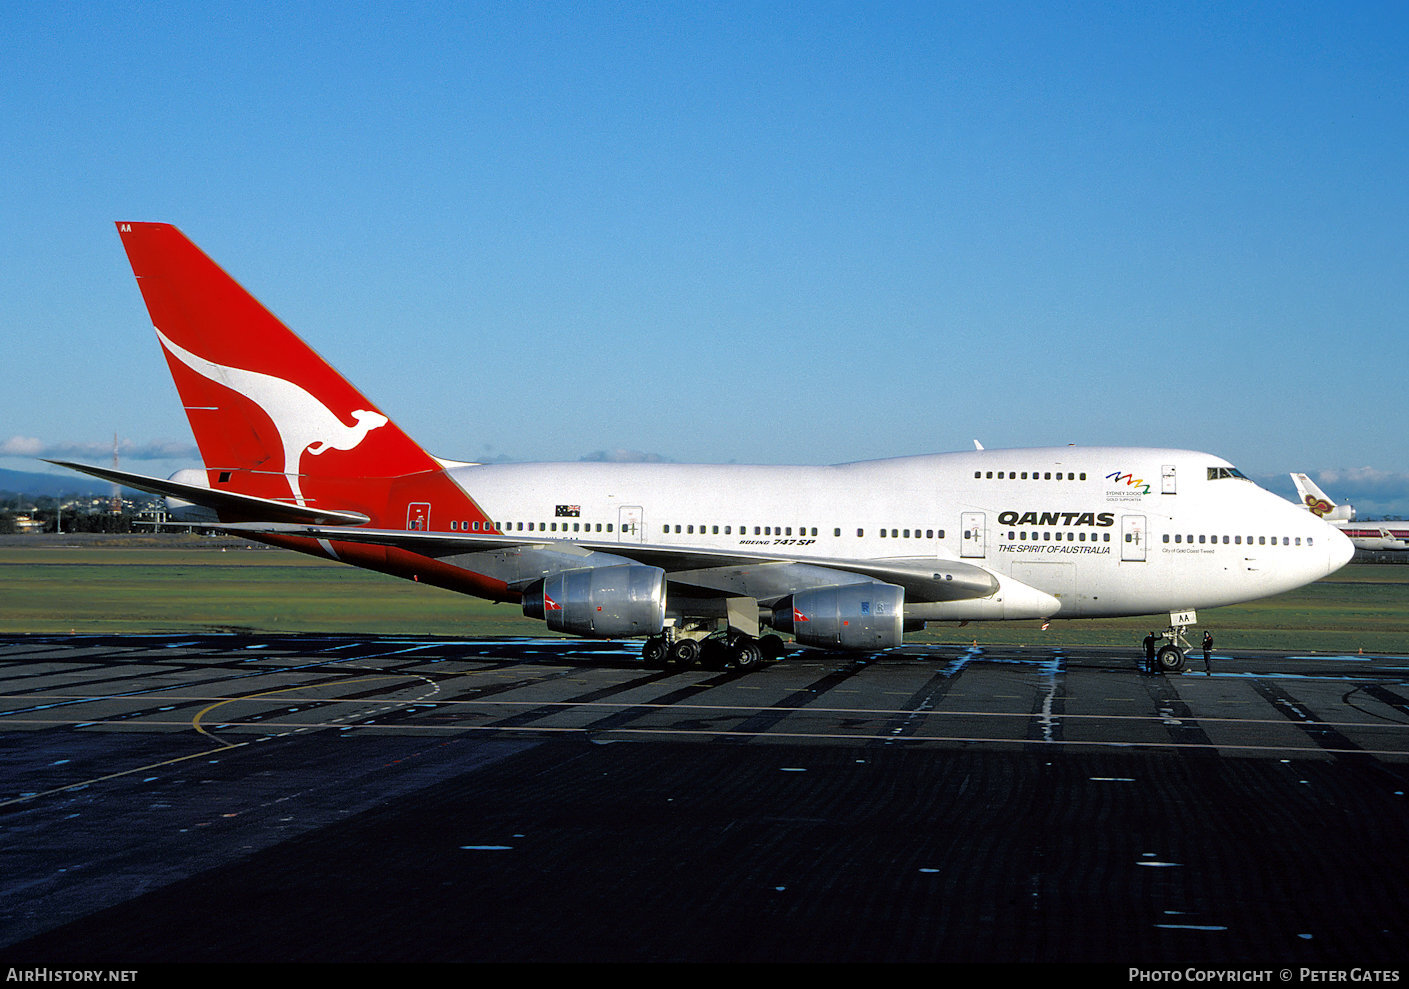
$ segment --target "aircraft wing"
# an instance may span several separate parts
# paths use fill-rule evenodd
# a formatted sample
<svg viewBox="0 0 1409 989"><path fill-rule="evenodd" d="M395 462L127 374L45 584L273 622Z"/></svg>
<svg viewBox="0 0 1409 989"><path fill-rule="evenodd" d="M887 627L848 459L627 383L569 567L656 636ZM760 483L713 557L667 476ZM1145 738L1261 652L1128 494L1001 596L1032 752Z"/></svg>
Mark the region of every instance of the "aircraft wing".
<svg viewBox="0 0 1409 989"><path fill-rule="evenodd" d="M609 541L527 540L520 536L358 528L339 528L293 524L233 523L218 527L239 534L253 533L396 547L433 558L508 550L539 551L559 560L555 568L563 569L562 558L580 557L584 567L600 564L585 558L600 554L599 560L627 560L664 569L670 583L703 596L733 597L748 596L765 603L806 588L846 584L871 579L902 586L910 601L941 602L987 597L999 588L998 580L984 568L954 560L915 557L869 560L782 557L770 554Z"/></svg>
<svg viewBox="0 0 1409 989"><path fill-rule="evenodd" d="M180 499L230 515L260 520L209 524L238 534L264 534L395 547L433 558L509 552L539 559L543 567L536 569L532 562L519 570L535 579L550 571L631 561L663 569L670 583L696 597L751 597L761 602L777 600L802 589L875 580L903 587L910 602L945 602L986 597L998 590L998 580L984 568L959 561L916 557L869 560L783 557L771 554L610 541L527 539L522 536L360 528L369 518L361 513L312 507L74 462L53 460L47 462L150 493ZM531 581L511 580L511 586Z"/></svg>

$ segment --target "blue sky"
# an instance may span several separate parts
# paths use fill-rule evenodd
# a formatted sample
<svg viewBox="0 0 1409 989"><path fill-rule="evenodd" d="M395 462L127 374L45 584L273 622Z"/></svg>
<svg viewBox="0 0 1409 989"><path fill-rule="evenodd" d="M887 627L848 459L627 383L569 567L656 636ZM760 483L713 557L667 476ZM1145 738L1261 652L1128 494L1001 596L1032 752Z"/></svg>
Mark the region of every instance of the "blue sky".
<svg viewBox="0 0 1409 989"><path fill-rule="evenodd" d="M1409 401L1398 377L1409 362L1409 8L1401 4L683 3L309 4L18 3L7 7L0 111L6 364L0 411L0 467L36 469L34 455L109 457L115 431L129 469L168 474L191 441L112 221L173 221L436 455L460 459L569 460L617 450L704 462L822 463L956 449L1076 443L1188 447L1220 454L1290 497L1289 470L1329 478L1326 491L1369 512L1409 513Z"/></svg>

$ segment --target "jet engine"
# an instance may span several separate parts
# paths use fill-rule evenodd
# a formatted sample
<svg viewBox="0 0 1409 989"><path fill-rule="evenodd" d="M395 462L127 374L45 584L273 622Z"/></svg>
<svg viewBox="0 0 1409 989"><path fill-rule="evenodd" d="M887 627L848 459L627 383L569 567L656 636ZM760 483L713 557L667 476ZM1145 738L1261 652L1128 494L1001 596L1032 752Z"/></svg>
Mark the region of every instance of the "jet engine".
<svg viewBox="0 0 1409 989"><path fill-rule="evenodd" d="M582 636L608 638L622 636L656 635L662 631L665 616L666 582L663 569L642 565L631 564L564 571L535 582L522 593L522 610L526 616L544 620L550 629Z"/></svg>
<svg viewBox="0 0 1409 989"><path fill-rule="evenodd" d="M822 647L867 650L881 649L900 645L903 633L904 589L895 585L874 581L817 588L798 592L775 605L770 623L777 630L790 633L802 644Z"/></svg>
<svg viewBox="0 0 1409 989"><path fill-rule="evenodd" d="M220 519L214 510L168 495L165 499L169 521L176 523L217 523ZM184 468L170 475L169 480L183 484L209 488L210 484L207 473L204 469Z"/></svg>

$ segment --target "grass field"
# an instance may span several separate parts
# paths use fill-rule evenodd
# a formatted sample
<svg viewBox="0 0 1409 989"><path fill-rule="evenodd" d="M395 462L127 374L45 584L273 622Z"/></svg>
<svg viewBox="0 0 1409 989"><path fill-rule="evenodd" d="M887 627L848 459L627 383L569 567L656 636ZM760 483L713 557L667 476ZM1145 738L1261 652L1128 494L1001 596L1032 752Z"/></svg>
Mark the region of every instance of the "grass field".
<svg viewBox="0 0 1409 989"><path fill-rule="evenodd" d="M149 546L132 540L76 547L0 545L0 633L180 633L204 631L317 632L443 636L546 635L543 623L523 618L518 609L285 551L244 544L224 547L193 540ZM1212 629L1219 650L1269 649L1324 652L1409 653L1409 566L1355 564L1316 584L1260 602L1199 611L1199 629ZM906 638L910 642L1138 647L1146 632L1162 624L1158 618L1053 622L1045 632L1034 622L936 625Z"/></svg>

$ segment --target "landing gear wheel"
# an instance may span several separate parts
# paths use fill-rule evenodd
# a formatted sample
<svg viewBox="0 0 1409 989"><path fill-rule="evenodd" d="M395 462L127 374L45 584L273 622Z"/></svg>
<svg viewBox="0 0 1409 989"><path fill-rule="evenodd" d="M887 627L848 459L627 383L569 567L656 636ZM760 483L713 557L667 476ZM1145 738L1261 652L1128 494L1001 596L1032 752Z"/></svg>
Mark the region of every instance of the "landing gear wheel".
<svg viewBox="0 0 1409 989"><path fill-rule="evenodd" d="M683 668L693 667L700 658L701 650L700 644L697 640L685 638L677 640L669 649L669 658L671 662Z"/></svg>
<svg viewBox="0 0 1409 989"><path fill-rule="evenodd" d="M723 670L727 666L730 656L726 643L715 636L704 640L701 644L701 665L706 669L713 671Z"/></svg>
<svg viewBox="0 0 1409 989"><path fill-rule="evenodd" d="M730 652L734 667L740 670L749 670L757 667L762 661L762 653L758 642L749 636L739 636L730 646Z"/></svg>
<svg viewBox="0 0 1409 989"><path fill-rule="evenodd" d="M1157 655L1157 662L1160 672L1177 672L1183 668L1185 661L1185 655L1181 650L1172 645L1167 645L1160 649Z"/></svg>
<svg viewBox="0 0 1409 989"><path fill-rule="evenodd" d="M771 633L763 636L757 640L759 648L764 659L768 661L774 661L782 658L786 651L786 647L781 637Z"/></svg>
<svg viewBox="0 0 1409 989"><path fill-rule="evenodd" d="M652 636L646 639L642 649L642 654L645 665L649 668L661 669L665 667L668 659L669 647L663 636Z"/></svg>

